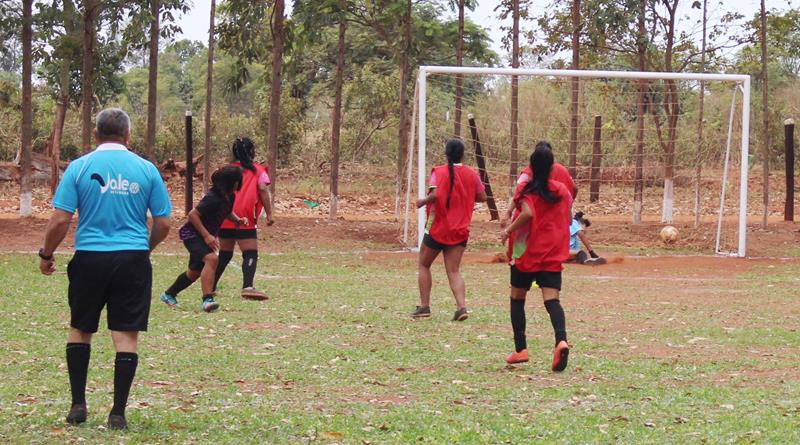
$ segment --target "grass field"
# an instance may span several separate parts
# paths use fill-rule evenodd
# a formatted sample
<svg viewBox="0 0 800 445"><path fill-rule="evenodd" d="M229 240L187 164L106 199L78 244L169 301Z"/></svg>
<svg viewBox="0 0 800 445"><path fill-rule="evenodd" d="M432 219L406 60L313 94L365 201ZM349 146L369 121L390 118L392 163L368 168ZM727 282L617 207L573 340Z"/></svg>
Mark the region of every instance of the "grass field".
<svg viewBox="0 0 800 445"><path fill-rule="evenodd" d="M454 307L440 262L434 266L433 318L414 322L407 316L417 300L415 256L408 254L289 253L261 257L258 280L273 298L265 302L243 301L235 292L241 276L234 266L223 280L220 312L208 315L199 311L199 291L195 286L180 296L183 309L174 312L154 299L150 324L140 348L140 363L127 414L132 429L125 433L105 431L104 422L112 401L113 351L103 323L93 347L88 389L89 423L69 428L63 422L70 400L63 352L68 321L65 274L47 278L38 273L35 255L0 255L0 330L2 337L0 383L0 443L340 443L344 444L459 443L800 443L800 306L796 263L696 258L627 258L623 263L594 268L570 265L565 272L563 299L573 351L566 373L549 372L552 332L538 293L529 296L527 308L530 363L509 368L502 360L513 345L508 319L507 266L482 262L485 256L473 255L463 267L471 316L465 323L449 322ZM154 256L156 296L185 266L184 256ZM65 270L66 255L58 256L60 271Z"/></svg>

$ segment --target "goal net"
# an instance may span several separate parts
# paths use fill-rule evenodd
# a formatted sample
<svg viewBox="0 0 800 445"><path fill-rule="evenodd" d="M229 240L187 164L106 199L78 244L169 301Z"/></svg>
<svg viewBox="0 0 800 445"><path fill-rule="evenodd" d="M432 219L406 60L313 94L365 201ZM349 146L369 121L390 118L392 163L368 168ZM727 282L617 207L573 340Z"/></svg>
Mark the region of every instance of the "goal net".
<svg viewBox="0 0 800 445"><path fill-rule="evenodd" d="M444 142L456 134L456 119L460 114L460 135L466 146L464 162L477 169L482 164L495 203L479 204L480 208L494 207L501 218L508 205L517 175L523 171L538 140L547 140L553 147L556 161L569 168L579 192L572 210L583 210L593 221L597 231L608 230L623 238L651 238L655 246L662 243L658 233L665 224L675 226L679 232L678 244L722 254L745 256L746 236L750 90L749 75L453 67L421 66L415 91L414 117L407 178L404 235L407 245L420 245L425 221L424 207L413 216L413 196L423 197L431 167L445 163ZM462 78L460 107L456 108L456 78ZM494 217L496 212L482 211L475 219ZM517 104L512 103L512 89L517 88Z"/></svg>

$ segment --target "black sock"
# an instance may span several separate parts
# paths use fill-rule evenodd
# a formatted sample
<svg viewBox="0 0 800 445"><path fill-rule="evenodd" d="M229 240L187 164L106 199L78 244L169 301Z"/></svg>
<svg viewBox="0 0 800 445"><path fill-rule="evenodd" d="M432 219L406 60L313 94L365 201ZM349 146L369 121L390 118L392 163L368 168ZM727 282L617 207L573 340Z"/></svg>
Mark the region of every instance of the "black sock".
<svg viewBox="0 0 800 445"><path fill-rule="evenodd" d="M84 343L67 343L66 348L66 358L72 397L72 404L86 404L85 395L88 368L90 357L91 345Z"/></svg>
<svg viewBox="0 0 800 445"><path fill-rule="evenodd" d="M138 356L136 353L124 352L117 352L115 361L114 380L114 404L110 414L124 416L130 390L136 371L138 363Z"/></svg>
<svg viewBox="0 0 800 445"><path fill-rule="evenodd" d="M525 300L515 299L511 298L510 301L510 312L516 352L519 352L527 348L526 337L525 333L526 327L526 319L524 306L525 304Z"/></svg>
<svg viewBox="0 0 800 445"><path fill-rule="evenodd" d="M218 256L218 263L215 274L214 287L216 291L218 282L232 258L233 256L233 251L228 251L220 250Z"/></svg>
<svg viewBox="0 0 800 445"><path fill-rule="evenodd" d="M190 279L185 272L178 276L174 282L165 292L167 294L175 297L182 291L191 285L194 281Z"/></svg>
<svg viewBox="0 0 800 445"><path fill-rule="evenodd" d="M555 335L555 341L556 345L561 341L566 341L567 339L565 315L559 299L554 299L552 300L548 300L544 302L545 307L550 316Z"/></svg>
<svg viewBox="0 0 800 445"><path fill-rule="evenodd" d="M247 250L242 252L243 260L242 266L243 280L243 288L249 287L253 286L254 277L256 272L256 268L258 259L258 250Z"/></svg>

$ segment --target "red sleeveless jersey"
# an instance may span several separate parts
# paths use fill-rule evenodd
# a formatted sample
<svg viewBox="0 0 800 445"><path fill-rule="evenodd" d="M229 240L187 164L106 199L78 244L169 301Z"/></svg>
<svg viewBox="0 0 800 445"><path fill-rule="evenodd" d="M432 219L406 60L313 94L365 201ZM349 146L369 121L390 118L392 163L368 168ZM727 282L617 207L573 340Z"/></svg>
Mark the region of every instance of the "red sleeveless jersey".
<svg viewBox="0 0 800 445"><path fill-rule="evenodd" d="M561 182L550 180L547 187L560 199L555 203L549 203L537 194L528 194L515 198L515 206L520 209L524 201L531 208L533 215L529 223L516 231L513 243L511 259L511 264L516 266L518 270L525 272L537 272L541 271L556 272L563 270L563 264L569 257L569 229L571 222L571 197L566 187Z"/></svg>
<svg viewBox="0 0 800 445"><path fill-rule="evenodd" d="M243 173L242 186L239 191L235 192L235 197L233 213L242 218L246 218L250 221L250 226L238 226L233 222L226 219L222 225L221 229L251 229L256 228L256 222L261 213L263 207L259 197L258 186L258 180L262 173L268 173L268 168L258 163L254 162L255 171L246 168L242 168ZM235 162L230 165L242 167L240 162Z"/></svg>
<svg viewBox="0 0 800 445"><path fill-rule="evenodd" d="M450 174L447 164L432 168L432 176L436 182L430 185L436 187L436 201L428 206L428 221L426 225L426 230L436 242L447 245L456 245L469 239L469 229L474 209L476 194L480 192L482 184L478 175L472 168L460 165L454 165L454 181L451 195L450 190ZM449 209L447 205L447 196L451 196Z"/></svg>

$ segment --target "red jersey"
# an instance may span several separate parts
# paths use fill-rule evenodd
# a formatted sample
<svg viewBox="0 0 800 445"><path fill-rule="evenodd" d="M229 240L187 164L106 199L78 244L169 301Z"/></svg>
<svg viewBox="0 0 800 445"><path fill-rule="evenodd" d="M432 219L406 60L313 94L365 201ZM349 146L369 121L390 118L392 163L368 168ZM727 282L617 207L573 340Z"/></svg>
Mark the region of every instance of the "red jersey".
<svg viewBox="0 0 800 445"><path fill-rule="evenodd" d="M236 191L233 211L237 216L249 219L250 225L246 226L238 226L233 222L226 219L222 225L221 229L251 229L256 228L256 222L261 213L263 207L259 195L258 184L259 178L268 173L268 168L258 163L254 162L255 171L242 167L243 175L241 190ZM241 162L234 162L232 165L241 167Z"/></svg>
<svg viewBox="0 0 800 445"><path fill-rule="evenodd" d="M485 189L476 171L469 167L458 164L454 164L454 180L449 209L447 206L447 199L450 194L450 174L447 164L432 168L430 187L436 187L436 201L427 207L428 219L426 226L426 231L437 242L447 245L456 245L469 239L469 230L474 208L476 195Z"/></svg>
<svg viewBox="0 0 800 445"><path fill-rule="evenodd" d="M571 209L571 196L567 189L561 182L550 180L547 187L556 196L560 198L557 203L549 203L537 194L526 194L515 199L515 206L520 210L523 202L531 208L533 214L529 223L516 231L514 239L510 264L515 265L518 270L525 272L559 272L563 270L563 264L569 257L569 228L572 220Z"/></svg>

